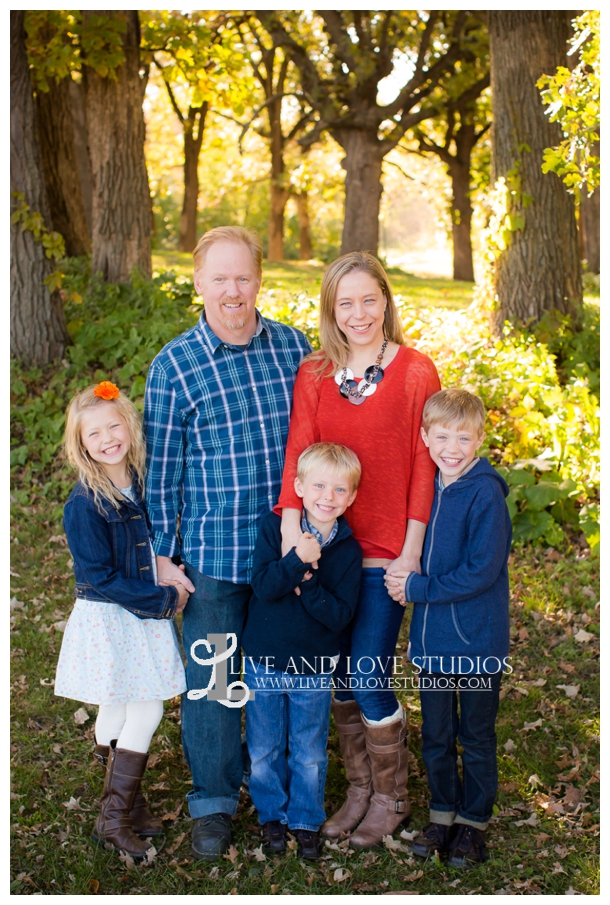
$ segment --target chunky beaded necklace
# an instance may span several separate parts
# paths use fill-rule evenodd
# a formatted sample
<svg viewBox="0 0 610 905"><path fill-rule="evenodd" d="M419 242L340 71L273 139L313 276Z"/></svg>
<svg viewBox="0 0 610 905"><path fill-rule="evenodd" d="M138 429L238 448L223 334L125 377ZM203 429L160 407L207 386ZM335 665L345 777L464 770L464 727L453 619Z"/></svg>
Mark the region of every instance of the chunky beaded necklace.
<svg viewBox="0 0 610 905"><path fill-rule="evenodd" d="M376 385L384 379L384 372L380 365L389 340L384 339L381 349L374 364L366 368L363 379L358 382L354 379L354 372L349 368L345 367L335 375L335 381L339 387L341 395L355 405L361 405L366 401L366 397L371 396L377 389Z"/></svg>

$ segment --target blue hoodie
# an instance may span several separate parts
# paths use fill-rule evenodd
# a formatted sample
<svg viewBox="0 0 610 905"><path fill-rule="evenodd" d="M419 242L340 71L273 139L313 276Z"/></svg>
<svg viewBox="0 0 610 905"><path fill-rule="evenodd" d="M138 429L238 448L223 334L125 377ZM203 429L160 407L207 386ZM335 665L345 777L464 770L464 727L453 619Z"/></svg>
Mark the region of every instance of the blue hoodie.
<svg viewBox="0 0 610 905"><path fill-rule="evenodd" d="M410 629L410 658L415 666L434 673L494 673L499 671L509 651L509 589L507 565L511 542L512 526L505 499L509 492L507 484L484 457L455 482L443 488L438 470L435 480L435 494L422 557L423 574L411 573L406 581L405 594L407 601L415 604Z"/></svg>

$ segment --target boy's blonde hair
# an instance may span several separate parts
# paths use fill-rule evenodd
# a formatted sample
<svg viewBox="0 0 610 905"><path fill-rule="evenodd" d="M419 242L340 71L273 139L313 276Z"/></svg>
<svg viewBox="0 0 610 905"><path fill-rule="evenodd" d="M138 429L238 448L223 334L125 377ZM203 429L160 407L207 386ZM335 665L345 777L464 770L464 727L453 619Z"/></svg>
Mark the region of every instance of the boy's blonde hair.
<svg viewBox="0 0 610 905"><path fill-rule="evenodd" d="M247 246L251 254L258 277L262 275L262 261L263 251L261 241L255 232L247 228L234 226L223 226L214 228L206 232L199 240L193 252L194 266L195 272L204 267L209 248L216 242L220 241L241 242Z"/></svg>
<svg viewBox="0 0 610 905"><path fill-rule="evenodd" d="M387 302L384 317L384 334L387 339L400 345L404 345L402 326L395 304L388 276L378 259L368 252L351 252L340 257L329 266L323 277L320 294L319 325L319 333L321 349L311 355L312 360L320 360L320 372L332 363L335 374L347 364L349 345L345 336L336 323L335 304L339 282L346 275L354 271L369 274L378 284Z"/></svg>
<svg viewBox="0 0 610 905"><path fill-rule="evenodd" d="M455 425L458 430L471 425L479 435L484 432L486 415L484 406L479 397L465 390L454 388L439 391L429 398L425 404L422 417L424 430L427 432L432 425L439 424L446 426Z"/></svg>
<svg viewBox="0 0 610 905"><path fill-rule="evenodd" d="M117 510L122 496L106 474L101 464L91 458L82 443L81 422L83 414L99 406L113 406L125 420L130 438L130 446L126 458L126 466L131 470L133 478L139 485L139 490L143 494L145 463L145 446L141 424L141 417L132 402L122 392L116 399L106 400L94 394L95 386L91 386L74 396L67 409L64 439L64 451L68 461L78 473L80 481L92 491L96 506L101 510L101 500L109 501Z"/></svg>
<svg viewBox="0 0 610 905"><path fill-rule="evenodd" d="M322 442L311 445L299 456L297 467L297 478L302 481L318 466L327 466L332 468L349 482L352 490L357 490L361 476L361 467L359 459L353 451L346 447L338 444L327 442Z"/></svg>

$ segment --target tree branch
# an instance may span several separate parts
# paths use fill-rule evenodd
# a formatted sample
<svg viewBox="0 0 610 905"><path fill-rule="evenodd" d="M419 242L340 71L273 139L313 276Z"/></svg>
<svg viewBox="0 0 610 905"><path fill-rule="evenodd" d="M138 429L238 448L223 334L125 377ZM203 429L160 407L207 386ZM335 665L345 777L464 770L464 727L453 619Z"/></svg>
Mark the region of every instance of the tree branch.
<svg viewBox="0 0 610 905"><path fill-rule="evenodd" d="M336 47L336 55L339 60L346 65L350 71L354 71L357 67L357 60L352 50L352 45L350 40L345 31L343 19L337 11L327 11L317 10L316 12L324 21L326 32Z"/></svg>

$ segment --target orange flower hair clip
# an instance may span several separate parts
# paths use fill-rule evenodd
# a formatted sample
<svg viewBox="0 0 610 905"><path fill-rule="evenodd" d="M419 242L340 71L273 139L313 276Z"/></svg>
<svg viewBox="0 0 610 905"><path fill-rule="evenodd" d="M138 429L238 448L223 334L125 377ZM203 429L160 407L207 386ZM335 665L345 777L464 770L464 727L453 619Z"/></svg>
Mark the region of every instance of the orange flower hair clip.
<svg viewBox="0 0 610 905"><path fill-rule="evenodd" d="M93 389L93 394L105 400L113 400L118 398L120 391L116 385L109 381L102 381Z"/></svg>

